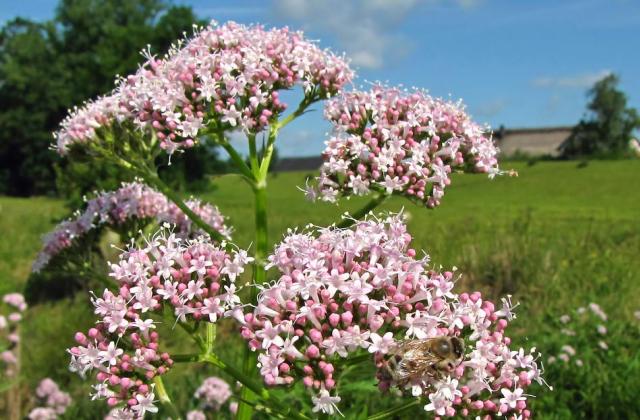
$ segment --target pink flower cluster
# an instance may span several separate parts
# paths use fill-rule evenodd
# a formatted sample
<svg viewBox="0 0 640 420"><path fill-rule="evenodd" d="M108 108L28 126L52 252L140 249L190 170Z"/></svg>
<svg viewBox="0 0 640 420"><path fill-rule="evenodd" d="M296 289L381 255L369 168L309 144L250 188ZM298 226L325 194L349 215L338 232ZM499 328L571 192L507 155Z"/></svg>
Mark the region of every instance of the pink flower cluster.
<svg viewBox="0 0 640 420"><path fill-rule="evenodd" d="M200 131L212 120L218 122L217 130L238 129L253 132L262 131L271 120L286 108L286 104L280 101L278 90L291 88L300 83L307 94L317 99L332 96L354 77L345 60L304 39L302 32L292 32L286 28L266 30L261 26L245 26L231 22L219 27L213 22L210 26L195 33L192 38L180 42L162 59L157 59L147 52L148 60L137 73L121 80L112 93L73 111L63 122L60 130L55 135L58 151L64 155L72 144L89 142L95 139L100 128L116 122L130 121L136 127L152 133L160 140L160 146L169 153L181 148L192 147Z"/></svg>
<svg viewBox="0 0 640 420"><path fill-rule="evenodd" d="M254 312L246 314L242 334L252 350L257 350L260 370L267 385L292 384L301 374L303 384L320 392L314 399L314 411L334 413L341 398L328 394L335 386L336 361L359 351L373 352L377 365L403 339L425 339L444 336L457 336L465 339L469 350L462 364L442 382L426 377L411 384L414 395L425 396L432 402L424 408L439 415L516 413L528 417L523 389L534 380L541 380L534 357L523 350L511 351L504 330L512 316L510 299L503 299L503 308L497 311L491 302L483 301L479 293L457 295L453 292L454 276L452 272L440 272L427 268L428 257L416 258L416 251L410 248L411 237L401 216L393 215L380 220L370 218L349 229L321 228L302 233L289 233L269 258L269 266L278 269L278 279L260 292ZM394 384L381 382L381 390Z"/></svg>
<svg viewBox="0 0 640 420"><path fill-rule="evenodd" d="M459 168L489 173L491 177L498 173L497 158L498 150L484 128L473 122L460 104L432 98L420 89L409 92L375 85L369 92L360 91L345 93L328 101L325 107L325 117L334 125L334 134L326 143L318 186L306 188L308 196L314 199L319 196L322 200L334 202L339 195L365 195L373 190L388 194L402 193L431 207L437 206L443 196L445 187L451 183L450 174L453 168Z"/></svg>
<svg viewBox="0 0 640 420"><path fill-rule="evenodd" d="M232 395L231 389L228 383L219 377L212 376L205 379L201 385L196 391L194 397L202 401L203 405L207 408L218 411Z"/></svg>
<svg viewBox="0 0 640 420"><path fill-rule="evenodd" d="M14 378L18 373L19 365L19 355L17 354L20 341L19 329L19 325L23 317L22 313L28 308L22 293L10 293L3 296L2 300L11 310L9 314L5 316L4 314L0 313L0 345L3 350L0 354L0 365L4 365L5 370L4 375L9 378Z"/></svg>
<svg viewBox="0 0 640 420"><path fill-rule="evenodd" d="M566 365L573 359L576 366L581 367L586 363L579 357L583 356L590 357L599 354L605 355L609 349L609 345L607 342L608 330L607 326L608 316L598 303L592 302L586 307L578 307L573 317L567 314L560 316L559 321L562 326L560 332L567 337L567 342L575 345L577 349L570 344L566 344L562 345L556 355L550 355L546 361L550 365L562 360ZM594 349L588 347L593 344Z"/></svg>
<svg viewBox="0 0 640 420"><path fill-rule="evenodd" d="M76 214L74 218L62 222L51 232L43 237L43 247L33 264L32 271L39 272L57 255L64 250L71 247L76 239L85 235L94 229L107 225L117 226L134 218L139 219L155 219L159 224L168 223L175 225L179 235L185 237L203 234L183 212L163 194L139 182L123 183L120 188L114 191L98 193L96 197L88 201L85 210ZM205 221L224 236L229 238L232 230L224 224L224 218L216 207L196 199L191 199L186 202L187 206Z"/></svg>
<svg viewBox="0 0 640 420"><path fill-rule="evenodd" d="M427 396L430 402L423 408L440 416L507 416L511 418L531 418L531 412L528 408L526 389L535 381L540 384L546 384L541 376L542 370L537 361L539 357L534 348L527 352L522 348L513 351L509 346L512 340L505 334L508 323L515 318L510 297L503 298L501 307L497 308L491 301L484 300L479 292L451 295L442 309L429 306L413 314L412 320L408 317L405 324L404 338L417 337L424 334L427 338L444 335L461 337L466 341L467 351L462 362L445 379L435 378L427 375L422 378L417 378L405 387L415 396ZM424 329L418 334L413 326L417 320L419 324L421 318L426 318L428 323L436 320L437 324L431 324L432 330ZM394 384L385 375L380 375L380 388L385 389ZM379 352L376 356L377 366L382 367L383 353Z"/></svg>
<svg viewBox="0 0 640 420"><path fill-rule="evenodd" d="M60 390L59 386L50 378L45 378L39 384L35 392L37 398L39 402L39 406L31 410L28 416L29 420L53 420L58 419L60 415L64 414L68 407L72 401L69 394Z"/></svg>
<svg viewBox="0 0 640 420"><path fill-rule="evenodd" d="M174 234L162 230L154 236L148 239L146 248L132 248L121 254L119 262L111 264L110 276L115 278L120 286L117 295L106 289L100 297L94 297L92 301L99 319L95 328L90 329L87 335L79 332L75 336L78 346L69 349L71 357L70 369L83 376L91 370L97 370L94 399L106 399L110 406L124 404L118 415L142 417L145 412L155 412L153 388L148 382L156 376L164 374L173 364L169 354L160 350L158 335L152 313L164 313L163 308L167 307L174 311L176 323L191 320L204 320L215 323L218 318L241 313L235 283L236 279L244 270L244 266L252 260L244 251L230 252L209 242L208 238L200 237L194 240L181 239Z"/></svg>

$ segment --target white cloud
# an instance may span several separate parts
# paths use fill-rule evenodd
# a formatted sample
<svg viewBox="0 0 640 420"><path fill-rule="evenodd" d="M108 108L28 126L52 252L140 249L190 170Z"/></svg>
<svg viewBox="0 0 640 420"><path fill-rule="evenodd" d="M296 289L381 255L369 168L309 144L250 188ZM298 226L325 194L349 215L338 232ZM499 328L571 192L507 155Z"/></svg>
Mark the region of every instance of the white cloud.
<svg viewBox="0 0 640 420"><path fill-rule="evenodd" d="M532 81L533 85L537 87L548 88L585 88L590 87L598 81L606 77L611 74L611 70L604 70L594 73L585 73L583 74L565 77L545 77L537 78Z"/></svg>
<svg viewBox="0 0 640 420"><path fill-rule="evenodd" d="M341 48L345 50L355 65L367 68L378 68L382 66L385 57L397 58L405 52L407 40L400 32L402 24L405 19L413 9L420 5L420 0L329 0L323 1L301 0L274 0L275 13L282 18L296 21L306 30L335 36Z"/></svg>

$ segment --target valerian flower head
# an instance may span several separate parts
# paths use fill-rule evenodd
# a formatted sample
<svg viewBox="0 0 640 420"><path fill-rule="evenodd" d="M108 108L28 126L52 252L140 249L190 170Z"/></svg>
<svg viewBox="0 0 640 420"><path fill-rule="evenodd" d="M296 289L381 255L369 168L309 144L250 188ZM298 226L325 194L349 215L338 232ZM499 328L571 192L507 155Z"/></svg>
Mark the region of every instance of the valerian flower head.
<svg viewBox="0 0 640 420"><path fill-rule="evenodd" d="M490 178L499 173L497 158L498 151L486 129L473 122L465 112L461 104L433 98L421 90L408 91L376 85L369 91L359 91L344 93L327 102L324 115L333 125L333 135L326 143L320 175L317 179L317 192L307 188L307 195L332 202L340 195L366 195L373 191L383 194L400 193L432 207L437 206L451 180L450 175L453 170L458 169L489 173Z"/></svg>
<svg viewBox="0 0 640 420"><path fill-rule="evenodd" d="M37 398L38 406L30 411L28 418L33 420L40 419L56 419L60 416L65 413L72 401L69 394L60 390L59 386L50 378L44 378L39 384L35 391L35 395Z"/></svg>
<svg viewBox="0 0 640 420"><path fill-rule="evenodd" d="M4 369L3 375L8 378L13 378L18 375L19 363L18 346L20 342L20 336L19 332L20 324L23 319L23 313L27 308L24 296L16 292L3 295L1 300L5 305L1 308L3 313L0 313L0 347L2 350L0 353L0 367Z"/></svg>
<svg viewBox="0 0 640 420"><path fill-rule="evenodd" d="M440 272L428 267L428 257L416 258L417 252L410 248L411 237L400 214L379 219L371 217L347 229L314 228L301 232L290 231L269 257L268 267L278 271L277 280L261 289L255 309L246 315L242 334L252 350L257 351L260 371L267 385L287 385L299 381L321 394L313 400L317 410L331 410L330 391L334 390L339 360L355 353L373 353L381 389L385 390L394 385L431 400L426 409L449 415L466 410L478 415L496 413L492 408L476 407L487 399L499 409L500 389L517 387L524 389L533 381L542 381L535 354L522 350L509 350L510 339L503 334L512 316L510 299L505 299L502 309L497 311L493 303L483 300L480 292L457 294L452 292L454 277L453 272ZM413 376L408 383L397 383L384 372L385 361L403 340L424 340L439 337L460 337L466 340L468 350L460 365L443 377ZM513 408L508 405L504 412L524 414L527 402L519 402Z"/></svg>
<svg viewBox="0 0 640 420"><path fill-rule="evenodd" d="M116 227L132 220L153 220L160 224L168 223L175 226L177 234L182 237L192 237L204 234L180 209L163 194L138 181L124 184L117 190L97 193L95 197L87 201L84 211L76 213L74 217L58 224L54 230L43 237L43 247L32 266L33 272L39 272L54 258L63 251L73 246L74 242L91 231L104 226ZM216 206L194 199L189 199L185 204L208 224L228 239L232 230L225 225L225 219Z"/></svg>
<svg viewBox="0 0 640 420"><path fill-rule="evenodd" d="M78 331L75 338L78 345L68 350L71 357L69 369L83 376L96 370L94 399L106 399L109 406L125 406L123 415L135 414L135 418L143 416L145 412L155 412L153 389L149 381L165 373L174 365L170 355L160 350L159 337L153 315L165 313L166 308L174 314L175 322L201 321L215 322L220 318L233 316L240 304L235 285L236 275L244 272L244 265L252 260L245 252L226 250L224 244L214 245L207 236L190 240L181 238L169 231L162 229L147 241L145 247L132 247L121 254L118 262L111 264L110 276L116 280L119 286L117 294L105 289L100 297L96 296L91 300L99 319L95 328L91 328L86 335ZM227 266L234 266L234 277L224 273Z"/></svg>
<svg viewBox="0 0 640 420"><path fill-rule="evenodd" d="M219 377L212 376L205 379L198 389L195 391L194 397L202 401L204 407L218 412L222 406L232 395L231 389L228 383Z"/></svg>
<svg viewBox="0 0 640 420"><path fill-rule="evenodd" d="M57 151L65 155L72 145L98 146L95 150L112 146L113 142L127 141L127 135L116 139L109 130L115 126L125 125L142 136L148 147L157 145L171 154L180 149L192 147L200 136L208 130L219 132L239 129L254 133L260 132L287 107L277 92L300 84L309 100L316 100L332 96L353 78L353 74L344 58L335 55L304 39L303 34L285 28L268 30L260 26L246 26L231 22L221 26L213 22L207 27L199 30L190 38L175 43L167 55L159 59L145 50L147 60L135 74L121 79L112 93L71 112L55 135Z"/></svg>
<svg viewBox="0 0 640 420"><path fill-rule="evenodd" d="M9 293L3 296L3 302L13 307L21 312L23 312L27 309L27 305L24 297L22 294L13 292L15 293Z"/></svg>

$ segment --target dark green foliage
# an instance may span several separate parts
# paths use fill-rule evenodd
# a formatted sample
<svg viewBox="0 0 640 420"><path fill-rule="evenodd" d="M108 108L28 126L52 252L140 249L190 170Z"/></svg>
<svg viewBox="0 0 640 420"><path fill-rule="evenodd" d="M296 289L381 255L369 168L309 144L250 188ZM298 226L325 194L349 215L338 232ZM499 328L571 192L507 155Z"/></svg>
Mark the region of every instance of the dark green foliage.
<svg viewBox="0 0 640 420"><path fill-rule="evenodd" d="M0 34L0 192L5 194L28 195L35 192L48 193L53 189L54 174L52 164L54 154L47 149L51 141L51 130L62 118L66 109L71 103L72 90L65 81L67 77L64 65L57 57L59 52L58 34L53 22L41 24L21 19L16 19L5 24Z"/></svg>
<svg viewBox="0 0 640 420"><path fill-rule="evenodd" d="M60 159L49 147L52 141L52 133L67 113L67 109L110 91L117 75L125 75L135 71L142 60L139 51L148 46L154 54L162 55L175 40L192 31L193 24L201 24L190 7L171 6L163 0L61 0L53 20L41 24L18 18L6 23L0 32L0 193L23 196L58 193L71 198L73 205L77 205L81 196L95 189L112 189L127 178L122 172L103 162L92 162L91 165L72 163ZM175 178L184 177L186 182L201 180L209 170L215 170L216 154L210 150L189 153L189 163L172 170ZM200 170L184 175L176 173L195 166Z"/></svg>
<svg viewBox="0 0 640 420"><path fill-rule="evenodd" d="M564 158L573 158L583 156L621 156L629 149L629 142L632 138L634 130L640 128L640 117L635 109L627 107L627 98L624 92L618 89L619 78L616 74L611 74L596 83L588 92L589 102L587 106L588 113L574 128L570 137L560 145L559 150Z"/></svg>

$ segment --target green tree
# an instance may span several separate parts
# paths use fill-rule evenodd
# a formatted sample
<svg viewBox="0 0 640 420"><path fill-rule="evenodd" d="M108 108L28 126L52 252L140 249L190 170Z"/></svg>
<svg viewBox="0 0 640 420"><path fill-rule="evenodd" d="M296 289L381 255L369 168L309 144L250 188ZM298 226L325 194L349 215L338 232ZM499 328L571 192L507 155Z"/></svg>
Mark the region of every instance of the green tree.
<svg viewBox="0 0 640 420"><path fill-rule="evenodd" d="M46 192L50 189L54 176L52 165L53 154L48 148L52 139L50 131L62 118L67 107L73 101L70 90L66 85L66 70L57 58L59 41L55 26L52 22L41 24L18 18L7 23L0 32L0 192L5 194L26 195L36 192Z"/></svg>
<svg viewBox="0 0 640 420"><path fill-rule="evenodd" d="M41 24L19 18L7 23L0 32L0 193L15 195L50 194L56 191L70 198L75 205L82 195L96 188L111 189L124 180L121 172L103 164L70 164L60 159L49 148L52 133L66 114L68 108L89 98L94 98L113 89L115 75L124 75L134 72L142 59L139 52L148 45L153 53L164 54L171 42L186 32L191 32L193 24L202 24L189 7L170 5L163 0L61 0L53 20ZM208 170L215 167L216 154L212 148L204 148L190 155L191 165L172 165L168 172L177 178L192 179L193 175L178 176L177 171L201 166ZM103 176L86 176L98 173Z"/></svg>
<svg viewBox="0 0 640 420"><path fill-rule="evenodd" d="M618 156L624 154L628 149L629 142L633 136L633 131L640 127L640 117L635 109L628 107L626 94L618 89L619 77L614 74L610 74L596 83L588 92L589 102L587 106L588 111L584 118L575 126L569 138L559 146L562 157L571 158L586 156Z"/></svg>

